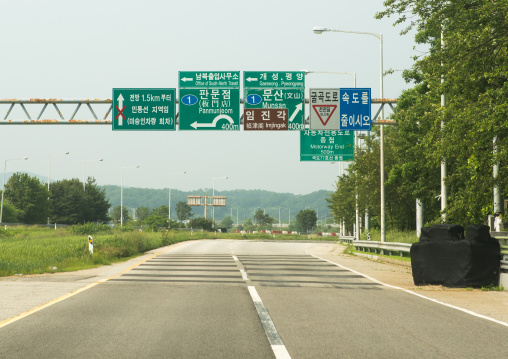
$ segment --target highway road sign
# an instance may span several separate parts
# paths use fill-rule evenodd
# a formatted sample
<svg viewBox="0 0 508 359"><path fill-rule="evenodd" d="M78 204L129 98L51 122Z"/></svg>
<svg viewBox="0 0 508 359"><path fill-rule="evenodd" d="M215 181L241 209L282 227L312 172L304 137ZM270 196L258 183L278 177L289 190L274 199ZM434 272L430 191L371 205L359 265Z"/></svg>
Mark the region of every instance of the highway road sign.
<svg viewBox="0 0 508 359"><path fill-rule="evenodd" d="M310 130L340 130L340 89L330 89L332 88L325 89L310 89L309 103L310 119Z"/></svg>
<svg viewBox="0 0 508 359"><path fill-rule="evenodd" d="M210 88L214 87L239 88L240 86L240 72L236 71L231 72L217 71L208 72L204 71L179 71L179 88L197 88L201 87Z"/></svg>
<svg viewBox="0 0 508 359"><path fill-rule="evenodd" d="M319 131L305 130L300 132L300 161L352 161L354 153L354 131Z"/></svg>
<svg viewBox="0 0 508 359"><path fill-rule="evenodd" d="M244 108L247 109L261 108L266 109L288 109L288 130L301 130L304 128L305 96L305 72L276 72L244 71Z"/></svg>
<svg viewBox="0 0 508 359"><path fill-rule="evenodd" d="M265 71L244 71L244 88L305 88L305 71L287 71L285 72L281 71L277 72Z"/></svg>
<svg viewBox="0 0 508 359"><path fill-rule="evenodd" d="M340 88L340 130L366 131L371 131L371 88Z"/></svg>
<svg viewBox="0 0 508 359"><path fill-rule="evenodd" d="M113 88L113 111L112 130L176 130L176 89L172 88Z"/></svg>
<svg viewBox="0 0 508 359"><path fill-rule="evenodd" d="M187 72L179 72L179 82L180 86L179 90L180 98L179 110L180 118L180 130L239 130L240 122L240 72Z"/></svg>
<svg viewBox="0 0 508 359"><path fill-rule="evenodd" d="M244 109L244 130L247 131L256 130L275 131L288 130L288 109L261 109L257 108L255 109Z"/></svg>

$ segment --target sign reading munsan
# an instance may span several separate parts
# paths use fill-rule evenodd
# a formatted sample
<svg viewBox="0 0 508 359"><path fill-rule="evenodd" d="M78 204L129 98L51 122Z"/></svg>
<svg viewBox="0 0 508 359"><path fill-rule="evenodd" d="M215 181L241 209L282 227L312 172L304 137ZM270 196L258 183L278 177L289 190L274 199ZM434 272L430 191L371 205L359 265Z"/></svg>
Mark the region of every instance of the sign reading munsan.
<svg viewBox="0 0 508 359"><path fill-rule="evenodd" d="M288 130L302 130L304 127L305 79L305 73L301 71L244 71L244 108L247 109L261 108L266 109L288 109Z"/></svg>
<svg viewBox="0 0 508 359"><path fill-rule="evenodd" d="M179 74L179 88L180 102L179 106L180 120L180 130L239 130L240 118L240 71L218 71L213 72L205 71L181 71Z"/></svg>
<svg viewBox="0 0 508 359"><path fill-rule="evenodd" d="M167 130L171 131L176 129L176 88L113 88L112 130Z"/></svg>

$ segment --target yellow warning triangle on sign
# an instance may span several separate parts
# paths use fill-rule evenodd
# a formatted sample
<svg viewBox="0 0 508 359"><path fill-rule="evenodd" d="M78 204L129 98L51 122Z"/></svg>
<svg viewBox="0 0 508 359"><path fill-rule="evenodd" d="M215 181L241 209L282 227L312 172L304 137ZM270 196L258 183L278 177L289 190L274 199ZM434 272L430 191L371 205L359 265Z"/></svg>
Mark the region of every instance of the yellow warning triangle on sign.
<svg viewBox="0 0 508 359"><path fill-rule="evenodd" d="M314 104L316 105L312 105L312 106L318 117L323 125L325 127L329 120L330 119L337 108L337 105L330 105Z"/></svg>

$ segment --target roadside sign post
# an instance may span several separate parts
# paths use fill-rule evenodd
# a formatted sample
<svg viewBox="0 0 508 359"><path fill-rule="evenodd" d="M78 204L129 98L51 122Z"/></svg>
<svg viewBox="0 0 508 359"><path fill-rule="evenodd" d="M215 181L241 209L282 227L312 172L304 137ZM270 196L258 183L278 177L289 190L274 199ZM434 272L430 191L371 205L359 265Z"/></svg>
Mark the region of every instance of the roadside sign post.
<svg viewBox="0 0 508 359"><path fill-rule="evenodd" d="M371 131L371 88L340 88L340 130L366 131Z"/></svg>
<svg viewBox="0 0 508 359"><path fill-rule="evenodd" d="M245 111L252 109L288 109L288 130L300 130L304 129L305 95L305 72L300 71L294 72L289 71L285 72L280 71L278 72L244 71L244 128L246 130Z"/></svg>
<svg viewBox="0 0 508 359"><path fill-rule="evenodd" d="M305 130L300 132L300 161L353 161L354 149L354 131L319 131Z"/></svg>
<svg viewBox="0 0 508 359"><path fill-rule="evenodd" d="M157 130L163 130L174 131L176 128L176 89L172 88L113 88L112 130L146 130L150 131Z"/></svg>
<svg viewBox="0 0 508 359"><path fill-rule="evenodd" d="M179 124L180 130L239 130L240 120L240 71L220 72L197 72L179 71L179 90L180 98L179 109L180 117Z"/></svg>
<svg viewBox="0 0 508 359"><path fill-rule="evenodd" d="M340 130L340 89L325 88L321 89L310 89L309 105L310 117L309 122L310 122L309 126L311 130Z"/></svg>

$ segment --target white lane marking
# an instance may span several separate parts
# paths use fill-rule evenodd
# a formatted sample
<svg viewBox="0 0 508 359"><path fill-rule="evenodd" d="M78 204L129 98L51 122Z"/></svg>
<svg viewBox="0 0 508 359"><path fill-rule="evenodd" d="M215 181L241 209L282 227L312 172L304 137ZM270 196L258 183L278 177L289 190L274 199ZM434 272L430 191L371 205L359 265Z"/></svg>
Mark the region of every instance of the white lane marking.
<svg viewBox="0 0 508 359"><path fill-rule="evenodd" d="M254 286L248 286L248 290L250 294L255 306L262 325L276 359L291 359L291 358L282 340L279 335L271 318L258 293Z"/></svg>
<svg viewBox="0 0 508 359"><path fill-rule="evenodd" d="M231 256L233 257L233 260L238 262L239 260L237 256L235 255Z"/></svg>
<svg viewBox="0 0 508 359"><path fill-rule="evenodd" d="M390 285L364 274L334 262L311 254L314 257L326 261L351 272L361 276L374 282L393 289L402 291L419 297L447 307L461 311L467 314L493 322L504 326L508 327L508 323L501 321L495 319L466 309L443 302L437 300L400 287Z"/></svg>
<svg viewBox="0 0 508 359"><path fill-rule="evenodd" d="M255 288L256 287L250 286L248 286L248 289L254 303L262 303L262 301Z"/></svg>
<svg viewBox="0 0 508 359"><path fill-rule="evenodd" d="M272 345L271 347L277 359L291 359L291 358L285 346L286 345Z"/></svg>
<svg viewBox="0 0 508 359"><path fill-rule="evenodd" d="M248 281L249 280L245 271L246 270L241 269L240 271L242 276L242 279L246 281Z"/></svg>

